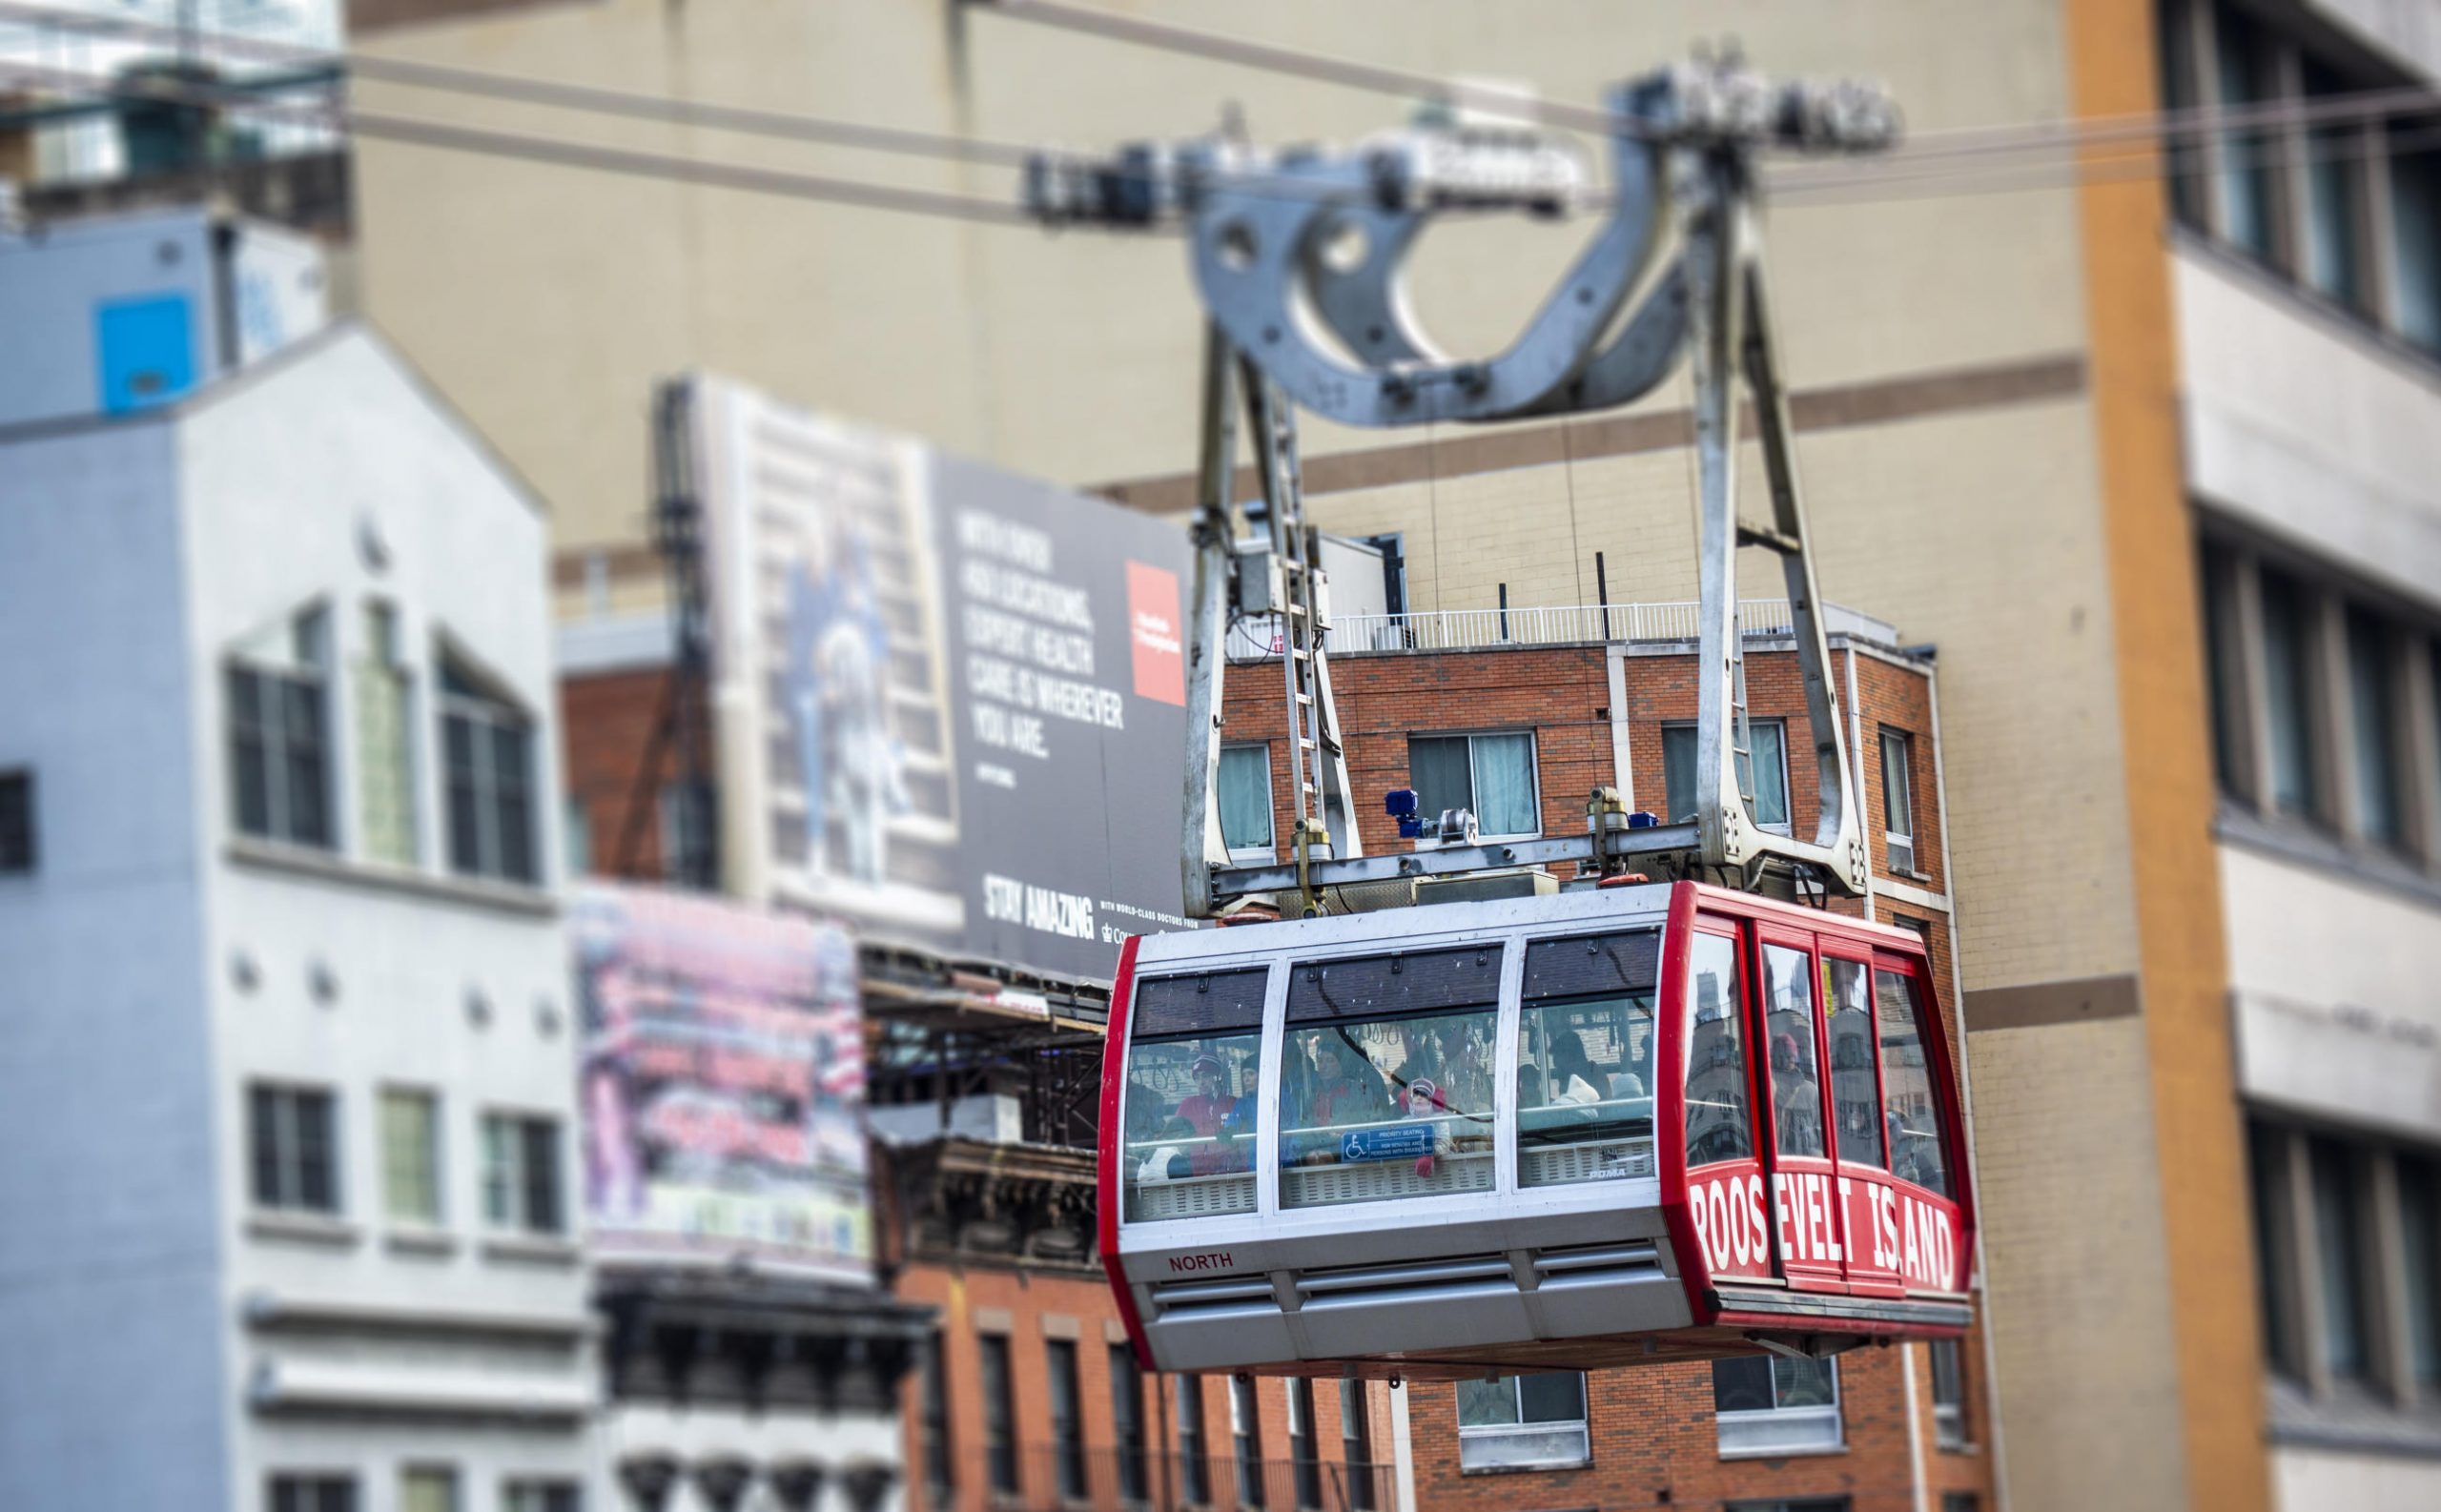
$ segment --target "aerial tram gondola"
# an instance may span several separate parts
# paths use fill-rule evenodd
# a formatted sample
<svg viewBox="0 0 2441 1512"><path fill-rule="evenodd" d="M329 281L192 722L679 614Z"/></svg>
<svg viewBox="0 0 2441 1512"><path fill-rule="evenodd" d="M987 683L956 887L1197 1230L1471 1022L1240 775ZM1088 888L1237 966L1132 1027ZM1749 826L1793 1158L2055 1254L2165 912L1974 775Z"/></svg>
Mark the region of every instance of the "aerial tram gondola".
<svg viewBox="0 0 2441 1512"><path fill-rule="evenodd" d="M1582 196L1577 158L1522 132L1423 128L1340 155L1312 150L1264 159L1230 140L1132 149L1098 164L1043 156L1028 170L1028 205L1048 223L1184 224L1209 323L1189 666L1183 879L1188 913L1213 919L1268 898L1282 918L1129 939L1121 952L1105 1058L1100 1125L1100 1252L1141 1362L1159 1370L1427 1378L1619 1365L1772 1351L1818 1357L1876 1339L1956 1337L1968 1325L1974 1220L1958 1087L1921 938L1806 905L1870 888L1766 302L1753 205L1756 148L1872 151L1897 133L1887 100L1861 86L1768 85L1732 57L1668 70L1615 92L1608 220L1514 345L1488 361L1446 361L1410 323L1400 263L1429 217L1451 209L1554 211ZM1584 835L1479 844L1464 813L1402 816L1412 852L1363 855L1330 688L1324 589L1303 508L1294 417L1300 407L1353 426L1501 420L1612 408L1650 393L1687 358L1698 466L1699 678L1695 814L1663 824L1597 789ZM1821 798L1814 835L1777 835L1753 822L1735 558L1744 547L1774 553L1784 569ZM1288 860L1233 865L1215 806L1226 626L1250 614L1278 623L1294 810ZM1560 863L1574 872L1558 893L1427 903L1430 879ZM1263 549L1242 547L1232 476L1241 393L1265 506ZM1744 514L1735 481L1741 379L1769 483L1764 514ZM1646 278L1663 223L1679 230L1678 255Z"/></svg>
<svg viewBox="0 0 2441 1512"><path fill-rule="evenodd" d="M1594 889L1486 904L1442 905L1140 937L1125 948L1114 1006L1101 1122L1102 1252L1133 1339L1157 1369L1412 1377L1618 1365L1775 1349L1820 1354L1873 1338L1952 1337L1965 1329L1973 1220L1954 1079L1922 940L1911 932L1684 881Z"/></svg>

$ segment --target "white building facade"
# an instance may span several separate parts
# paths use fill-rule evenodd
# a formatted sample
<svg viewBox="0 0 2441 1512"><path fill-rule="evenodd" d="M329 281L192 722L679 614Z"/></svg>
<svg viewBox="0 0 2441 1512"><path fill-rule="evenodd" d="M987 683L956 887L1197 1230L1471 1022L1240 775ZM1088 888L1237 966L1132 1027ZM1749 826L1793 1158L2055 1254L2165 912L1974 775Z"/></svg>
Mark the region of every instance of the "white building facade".
<svg viewBox="0 0 2441 1512"><path fill-rule="evenodd" d="M2198 535L2220 786L2218 862L2238 1086L2246 1130L2273 1494L2283 1509L2441 1505L2441 165L2406 120L2374 119L2199 141L2175 193L2180 228L2171 269L2180 343L2186 480ZM2300 103L2441 81L2441 34L2432 7L2329 3L2273 7L2177 0L2163 9L2168 105Z"/></svg>
<svg viewBox="0 0 2441 1512"><path fill-rule="evenodd" d="M13 1362L0 1385L0 1478L10 1508L229 1508L254 1512L565 1512L604 1502L589 1422L600 1393L575 1165L574 1027L559 908L558 758L544 523L523 487L375 337L339 327L171 404L0 429L0 1333Z"/></svg>

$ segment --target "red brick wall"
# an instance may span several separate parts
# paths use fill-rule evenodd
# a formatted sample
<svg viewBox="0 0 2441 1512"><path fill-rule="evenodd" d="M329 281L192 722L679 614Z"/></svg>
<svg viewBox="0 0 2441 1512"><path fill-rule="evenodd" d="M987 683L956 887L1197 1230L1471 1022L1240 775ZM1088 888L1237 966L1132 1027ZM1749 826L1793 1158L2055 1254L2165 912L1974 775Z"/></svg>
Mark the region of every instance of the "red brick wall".
<svg viewBox="0 0 2441 1512"><path fill-rule="evenodd" d="M949 1506L933 1506L925 1481L921 1379L912 1372L903 1390L903 1420L910 1512L988 1512L996 1505L989 1488L977 1336L1003 1333L1010 1340L1021 1507L1060 1506L1052 1457L1053 1428L1047 1379L1047 1339L1073 1334L1077 1341L1090 1495L1085 1507L1118 1509L1109 1348L1119 1337L1117 1313L1108 1286L1097 1278L1015 1270L913 1265L901 1272L896 1289L901 1298L937 1308L947 1378L954 1486ZM1177 1455L1176 1393L1189 1389L1202 1393L1204 1440L1216 1512L1237 1507L1228 1378L1148 1375L1143 1378L1140 1409L1146 1429L1147 1477L1159 1503L1163 1457ZM1255 1382L1261 1456L1273 1464L1268 1502L1277 1512L1291 1512L1293 1500L1282 1464L1291 1458L1287 1382L1265 1379ZM1344 1462L1339 1379L1313 1382L1318 1448L1328 1487L1331 1468ZM1392 1453L1386 1387L1375 1384L1368 1404L1372 1453L1386 1465ZM1386 1493L1380 1512L1392 1512Z"/></svg>
<svg viewBox="0 0 2441 1512"><path fill-rule="evenodd" d="M666 746L649 784L639 785L638 771L653 747L668 681L665 668L652 668L562 679L560 710L568 799L585 814L589 832L592 870L599 875L658 880L663 874L658 792L675 766ZM632 848L626 845L632 803L642 803Z"/></svg>

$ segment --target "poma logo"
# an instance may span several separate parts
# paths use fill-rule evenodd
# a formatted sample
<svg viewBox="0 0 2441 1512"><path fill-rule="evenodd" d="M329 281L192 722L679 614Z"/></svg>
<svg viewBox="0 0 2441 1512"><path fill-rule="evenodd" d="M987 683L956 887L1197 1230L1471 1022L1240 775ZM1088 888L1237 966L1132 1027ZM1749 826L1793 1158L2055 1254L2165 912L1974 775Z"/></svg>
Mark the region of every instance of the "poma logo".
<svg viewBox="0 0 2441 1512"><path fill-rule="evenodd" d="M1206 1252L1169 1257L1169 1266L1174 1274L1211 1271L1224 1271L1233 1267L1233 1259L1230 1252Z"/></svg>

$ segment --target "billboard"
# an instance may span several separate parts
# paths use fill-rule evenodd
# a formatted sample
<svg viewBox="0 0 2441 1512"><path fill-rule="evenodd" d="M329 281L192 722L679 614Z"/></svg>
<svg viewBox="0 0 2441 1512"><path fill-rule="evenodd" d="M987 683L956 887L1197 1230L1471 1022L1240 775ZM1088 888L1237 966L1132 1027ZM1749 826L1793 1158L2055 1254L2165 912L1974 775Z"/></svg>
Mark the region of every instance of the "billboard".
<svg viewBox="0 0 2441 1512"><path fill-rule="evenodd" d="M1125 934L1182 927L1179 848L1186 700L1184 618L1191 552L1180 529L1113 504L945 454L910 438L790 408L725 379L688 378L688 471L702 512L712 634L725 884L733 894L851 920L864 935L1074 978L1109 979Z"/></svg>
<svg viewBox="0 0 2441 1512"><path fill-rule="evenodd" d="M584 1039L581 1099L588 1213L596 1255L609 1263L624 1258L752 1263L870 1285L873 1262L864 1134L865 1064L854 939L838 925L701 896L588 883L574 894L570 931Z"/></svg>

